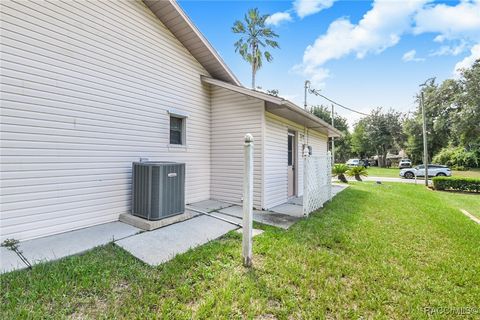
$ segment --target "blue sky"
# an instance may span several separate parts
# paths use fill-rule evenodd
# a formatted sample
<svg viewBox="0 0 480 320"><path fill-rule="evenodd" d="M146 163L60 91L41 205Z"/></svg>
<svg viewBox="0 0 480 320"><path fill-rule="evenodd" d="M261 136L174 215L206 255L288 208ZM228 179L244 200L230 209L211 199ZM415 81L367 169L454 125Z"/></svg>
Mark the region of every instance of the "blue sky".
<svg viewBox="0 0 480 320"><path fill-rule="evenodd" d="M249 86L251 77L249 65L234 50L233 44L239 37L230 31L234 21L242 18L247 9L256 7L264 14L272 14L271 26L279 36L280 49L271 51L274 57L273 63L266 63L257 74L257 85L265 89L278 89L281 95L303 106L303 86L306 79L312 80L313 86L321 90L323 94L347 106L366 113L375 107L391 108L406 112L415 108L415 96L419 84L432 77L442 80L456 76L456 68L470 66L476 58L480 58L480 0L451 1L393 0L361 1L311 0L276 1L200 1L184 0L179 3L200 30L212 44L244 85ZM362 116L337 107L338 113L348 118L351 125ZM321 98L309 95L309 104L328 103Z"/></svg>

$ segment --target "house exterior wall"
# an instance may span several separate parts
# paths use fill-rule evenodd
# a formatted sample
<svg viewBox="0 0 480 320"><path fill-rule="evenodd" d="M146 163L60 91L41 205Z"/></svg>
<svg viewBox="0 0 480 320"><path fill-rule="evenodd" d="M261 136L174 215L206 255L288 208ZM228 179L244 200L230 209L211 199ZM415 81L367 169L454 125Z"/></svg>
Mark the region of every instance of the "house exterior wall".
<svg viewBox="0 0 480 320"><path fill-rule="evenodd" d="M269 209L280 204L287 202L288 198L287 153L288 144L287 146L288 129L293 130L297 132L297 164L296 168L297 180L297 196L303 195L303 152L302 147L308 139L308 145L312 146L312 155L327 155L327 137L313 130L308 130L306 138L305 136L304 127L296 123L265 111L265 136L264 179L264 192L263 209Z"/></svg>
<svg viewBox="0 0 480 320"><path fill-rule="evenodd" d="M131 162L140 159L177 161L186 162L186 202L210 199L210 111L210 88L200 82L200 75L209 75L204 69L141 1L19 2L2 1L2 29L1 174L1 239L14 238L21 240L43 236L117 220L119 215L130 211L130 192ZM187 147L169 147L169 109L176 109L188 114L186 133ZM241 136L236 143L241 148Z"/></svg>
<svg viewBox="0 0 480 320"><path fill-rule="evenodd" d="M212 107L211 154L212 163L211 174L211 195L212 199L220 200L237 203L241 203L243 191L244 140L245 134L250 133L254 138L254 207L262 208L263 135L264 119L264 101L250 97L218 87L212 85L212 94L211 103Z"/></svg>

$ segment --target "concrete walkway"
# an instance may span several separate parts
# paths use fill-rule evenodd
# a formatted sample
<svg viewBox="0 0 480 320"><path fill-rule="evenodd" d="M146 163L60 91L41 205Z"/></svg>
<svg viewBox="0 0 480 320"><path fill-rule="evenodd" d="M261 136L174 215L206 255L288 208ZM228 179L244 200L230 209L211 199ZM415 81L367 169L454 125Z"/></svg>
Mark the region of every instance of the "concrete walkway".
<svg viewBox="0 0 480 320"><path fill-rule="evenodd" d="M24 241L19 243L19 249L28 262L33 265L43 262L53 261L68 256L84 252L98 246L104 245L110 242L127 237L132 236L142 231L132 226L119 222L111 222L60 234L31 240ZM1 251L0 273L26 268L27 266L16 253L4 247L0 247Z"/></svg>
<svg viewBox="0 0 480 320"><path fill-rule="evenodd" d="M155 266L170 260L175 256L220 237L232 230L239 229L242 222L243 211L242 206L213 200L194 203L189 206L212 216L201 215L151 231L144 232L140 229L121 222L113 222L42 238L20 242L19 249L24 257L31 265L55 260L72 255L81 253L98 246L113 242L144 262ZM287 229L303 217L302 197L293 199L287 203L274 208L276 212L254 210L253 215L254 221L265 224ZM27 267L18 254L4 247L0 247L1 260L0 267L0 273L3 273ZM346 185L332 185L332 197L346 188Z"/></svg>
<svg viewBox="0 0 480 320"><path fill-rule="evenodd" d="M139 259L150 265L155 266L168 261L177 255L215 239L229 232L238 228L238 227L229 223L207 216L199 216L194 218L158 229L153 231L147 232L115 242L118 245Z"/></svg>

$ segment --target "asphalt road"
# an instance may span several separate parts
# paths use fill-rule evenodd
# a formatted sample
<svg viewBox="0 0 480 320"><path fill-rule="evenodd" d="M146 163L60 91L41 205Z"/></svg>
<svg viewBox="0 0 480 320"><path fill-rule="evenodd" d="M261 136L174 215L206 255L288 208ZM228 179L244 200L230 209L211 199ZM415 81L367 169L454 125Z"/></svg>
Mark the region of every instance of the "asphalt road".
<svg viewBox="0 0 480 320"><path fill-rule="evenodd" d="M414 183L420 184L424 184L424 178L417 178L417 180L413 179L406 179L398 177L379 177L369 176L367 177L362 177L363 182L364 181L373 181L390 182L411 183L416 184ZM357 181L352 177L347 177L348 182L349 181ZM339 182L337 178L335 176L332 180L332 181ZM433 181L429 179L429 183L430 185Z"/></svg>

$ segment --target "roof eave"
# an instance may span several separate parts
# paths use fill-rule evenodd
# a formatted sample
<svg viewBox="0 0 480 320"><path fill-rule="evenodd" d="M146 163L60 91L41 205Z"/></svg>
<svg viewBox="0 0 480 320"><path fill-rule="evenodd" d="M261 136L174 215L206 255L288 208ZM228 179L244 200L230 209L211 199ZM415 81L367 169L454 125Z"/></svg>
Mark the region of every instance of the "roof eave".
<svg viewBox="0 0 480 320"><path fill-rule="evenodd" d="M198 29L183 10L176 2L175 0L142 0L145 4L154 14L172 33L192 55L205 69L210 75L227 82L237 85L242 85L236 77L218 53L202 33ZM168 20L161 14L169 10L175 12L180 20L174 23L173 22L175 19L170 16ZM184 34L179 33L185 30L187 30L185 34L190 33L196 41L194 45L190 42L193 39L188 37L189 41L184 40ZM207 56L198 54L198 45L206 52L208 52ZM184 24L182 28L179 28L177 23ZM170 27L175 24L175 28Z"/></svg>
<svg viewBox="0 0 480 320"><path fill-rule="evenodd" d="M343 136L343 133L318 117L304 110L288 100L250 89L240 86L233 85L220 80L202 76L201 78L202 82L221 87L242 94L268 102L278 107L287 109L316 124L314 126L303 123L307 128L321 131L320 128L326 130L327 137L339 137Z"/></svg>

